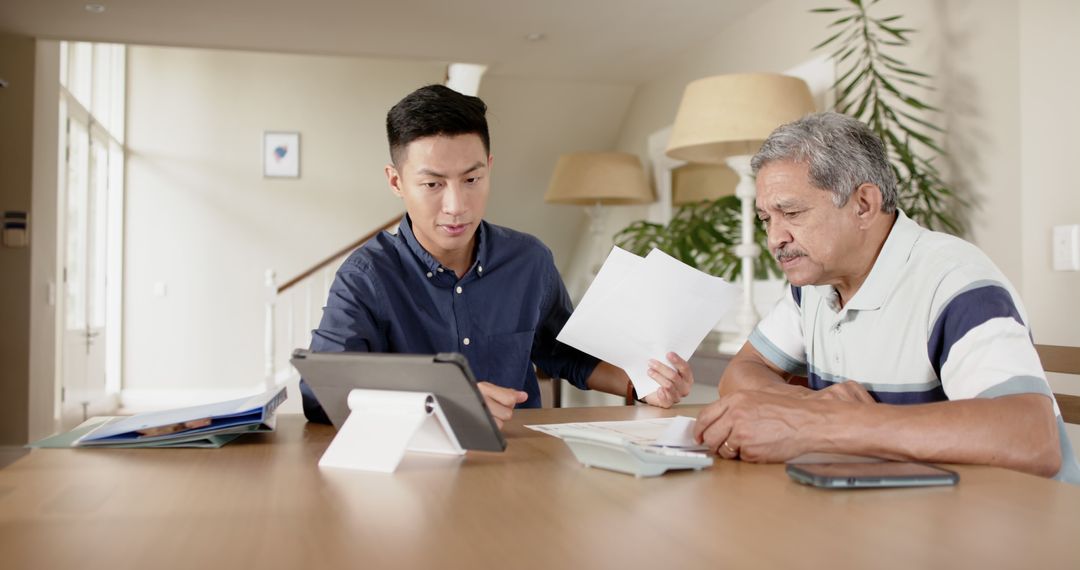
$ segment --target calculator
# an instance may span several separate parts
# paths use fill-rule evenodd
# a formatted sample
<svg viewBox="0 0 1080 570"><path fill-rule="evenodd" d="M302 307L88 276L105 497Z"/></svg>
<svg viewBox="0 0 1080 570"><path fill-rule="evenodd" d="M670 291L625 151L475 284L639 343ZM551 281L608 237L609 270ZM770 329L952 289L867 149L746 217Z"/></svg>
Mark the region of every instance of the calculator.
<svg viewBox="0 0 1080 570"><path fill-rule="evenodd" d="M686 469L700 470L713 464L713 458L705 453L648 445L629 441L614 434L597 433L595 430L566 430L559 435L580 462L587 467L595 467L633 475L637 477L652 477L661 475L669 470Z"/></svg>

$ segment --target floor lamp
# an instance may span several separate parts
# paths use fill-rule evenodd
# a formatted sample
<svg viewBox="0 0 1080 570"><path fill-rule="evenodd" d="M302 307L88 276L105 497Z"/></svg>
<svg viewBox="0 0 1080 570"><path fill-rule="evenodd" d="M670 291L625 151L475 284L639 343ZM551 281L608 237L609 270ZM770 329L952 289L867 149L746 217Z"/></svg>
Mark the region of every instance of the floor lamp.
<svg viewBox="0 0 1080 570"><path fill-rule="evenodd" d="M604 205L646 204L656 200L646 177L640 159L633 153L613 152L580 152L561 155L557 163L544 198L545 202L588 206L591 240L588 259L591 276L595 276L602 260L598 261L595 251L604 229L602 211Z"/></svg>
<svg viewBox="0 0 1080 570"><path fill-rule="evenodd" d="M741 202L741 241L735 252L741 259L741 286L744 295L735 320L742 340L748 337L759 319L753 303L754 260L760 252L754 240L755 209L754 205L755 189L749 161L761 144L776 127L799 118L815 110L813 99L806 83L802 79L776 74L753 73L716 76L697 80L687 85L677 113L666 153L669 157L692 163L725 164L740 177L735 192Z"/></svg>
<svg viewBox="0 0 1080 570"><path fill-rule="evenodd" d="M706 201L713 202L723 197L734 195L736 187L739 181L739 177L733 170L722 164L688 163L671 170L672 186L672 205L681 206Z"/></svg>

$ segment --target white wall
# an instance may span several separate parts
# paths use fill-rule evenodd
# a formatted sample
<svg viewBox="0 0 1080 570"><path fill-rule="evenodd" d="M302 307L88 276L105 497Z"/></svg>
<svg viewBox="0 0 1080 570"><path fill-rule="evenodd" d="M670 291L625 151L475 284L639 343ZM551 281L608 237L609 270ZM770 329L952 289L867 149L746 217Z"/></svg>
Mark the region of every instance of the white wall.
<svg viewBox="0 0 1080 570"><path fill-rule="evenodd" d="M1053 224L1080 224L1080 183L1075 174L1075 166L1080 155L1080 107L1077 103L1080 99L1080 34L1076 29L1080 21L1080 4L1072 0L1027 0L1019 3L1021 154L1022 217L1023 294L1030 313L1036 341L1045 344L1080 346L1080 272L1057 272L1052 270L1051 235Z"/></svg>
<svg viewBox="0 0 1080 570"><path fill-rule="evenodd" d="M968 213L968 238L983 248L1019 289L1023 289L1021 238L1023 232L1017 217L1023 206L1020 173L1020 88L1018 2L1011 0L1002 1L952 0L935 4L932 13L939 20L941 28L939 59L940 70L935 82L941 91L944 123L949 130L945 144L949 154L945 159L953 187L972 203Z"/></svg>
<svg viewBox="0 0 1080 570"><path fill-rule="evenodd" d="M557 265L563 272L569 266L580 236L588 224L582 206L544 204L543 198L559 155L569 152L612 149L616 143L620 127L629 108L634 89L630 85L488 77L482 81L479 95L487 103L494 158L492 195L489 202L487 220L538 236L552 249Z"/></svg>
<svg viewBox="0 0 1080 570"><path fill-rule="evenodd" d="M385 137L385 113L403 94L419 86L442 80L442 64L208 50L137 47L130 48L128 106L128 161L125 248L124 390L229 389L255 387L263 378L264 270L274 268L283 282L404 210L386 186L382 168L388 159ZM292 130L301 132L301 179L263 179L260 165L263 130ZM154 296L157 283L165 284L166 296Z"/></svg>

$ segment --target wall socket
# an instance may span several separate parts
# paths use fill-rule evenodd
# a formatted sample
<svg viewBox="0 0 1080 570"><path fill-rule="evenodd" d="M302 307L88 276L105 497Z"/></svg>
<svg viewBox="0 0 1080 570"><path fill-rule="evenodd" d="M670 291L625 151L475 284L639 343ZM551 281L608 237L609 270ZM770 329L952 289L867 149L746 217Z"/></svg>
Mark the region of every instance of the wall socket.
<svg viewBox="0 0 1080 570"><path fill-rule="evenodd" d="M1053 269L1057 271L1080 271L1080 225L1074 224L1072 225L1061 225L1053 227Z"/></svg>

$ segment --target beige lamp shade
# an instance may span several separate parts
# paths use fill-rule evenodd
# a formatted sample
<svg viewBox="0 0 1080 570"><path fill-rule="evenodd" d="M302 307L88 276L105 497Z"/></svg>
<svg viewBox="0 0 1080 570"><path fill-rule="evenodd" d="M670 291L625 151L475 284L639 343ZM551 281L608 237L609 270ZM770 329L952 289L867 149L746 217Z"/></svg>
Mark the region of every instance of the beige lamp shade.
<svg viewBox="0 0 1080 570"><path fill-rule="evenodd" d="M585 205L606 204L620 205L649 203L655 200L639 158L633 154L621 152L580 152L561 156L557 163L544 199L550 203Z"/></svg>
<svg viewBox="0 0 1080 570"><path fill-rule="evenodd" d="M754 155L771 132L779 126L815 111L815 106L809 88L803 80L779 74L752 73L716 76L693 81L686 87L671 133L666 153L669 157L694 163L722 163L727 156Z"/></svg>
<svg viewBox="0 0 1080 570"><path fill-rule="evenodd" d="M672 171L672 202L676 205L682 205L699 202L706 200L712 201L724 196L734 195L739 179L738 175L725 165L713 164L702 164L690 163L677 168Z"/></svg>

